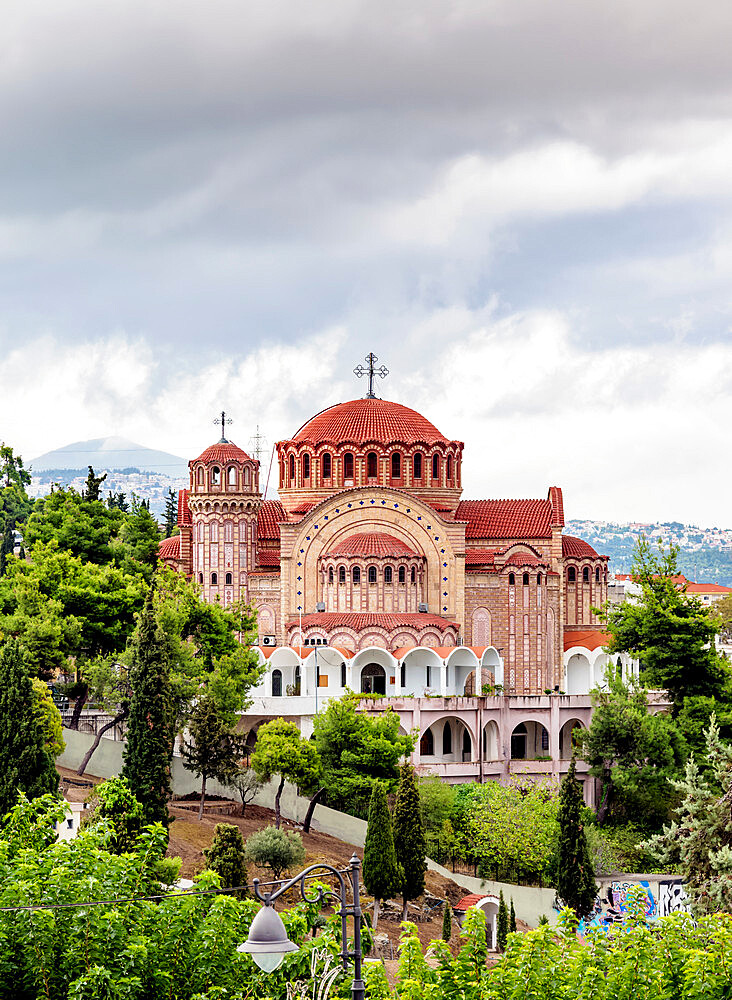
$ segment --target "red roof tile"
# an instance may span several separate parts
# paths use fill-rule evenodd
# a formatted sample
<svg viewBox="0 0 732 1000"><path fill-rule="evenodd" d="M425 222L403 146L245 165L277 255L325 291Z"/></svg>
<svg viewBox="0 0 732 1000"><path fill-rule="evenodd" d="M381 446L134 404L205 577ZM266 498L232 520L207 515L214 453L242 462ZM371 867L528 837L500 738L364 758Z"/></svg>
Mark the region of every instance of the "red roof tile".
<svg viewBox="0 0 732 1000"><path fill-rule="evenodd" d="M307 442L316 445L323 443L340 444L347 442L358 444L373 442L387 445L396 442L407 444L423 443L427 445L449 442L432 423L416 411L400 404L380 399L363 398L337 404L318 413L303 425L291 440L298 442Z"/></svg>
<svg viewBox="0 0 732 1000"><path fill-rule="evenodd" d="M411 549L404 542L389 534L380 532L365 532L350 536L337 542L328 550L327 554L333 556L341 555L371 557L381 558L392 556L413 556L417 554Z"/></svg>
<svg viewBox="0 0 732 1000"><path fill-rule="evenodd" d="M436 615L417 613L395 613L323 612L303 616L302 621L303 627L313 627L318 625L327 630L331 630L339 626L346 626L357 632L376 626L392 631L402 626L417 628L435 626L439 628L458 627L456 622ZM299 616L291 616L290 626L299 624Z"/></svg>
<svg viewBox="0 0 732 1000"><path fill-rule="evenodd" d="M732 588L718 584L700 583L688 583L686 587L686 592L690 594L728 594L732 593Z"/></svg>
<svg viewBox="0 0 732 1000"><path fill-rule="evenodd" d="M547 565L544 561L532 553L520 552L514 552L506 559L506 565L514 565L519 567L524 566L543 566Z"/></svg>
<svg viewBox="0 0 732 1000"><path fill-rule="evenodd" d="M174 559L176 560L180 558L181 542L181 536L177 535L166 538L160 542L158 552L159 558L163 560L168 559Z"/></svg>
<svg viewBox="0 0 732 1000"><path fill-rule="evenodd" d="M549 500L552 506L553 516L552 521L552 525L558 527L564 527L563 493L560 487L550 487L549 492Z"/></svg>
<svg viewBox="0 0 732 1000"><path fill-rule="evenodd" d="M607 644L610 639L610 634L600 630L564 630L564 649L565 651L575 646L582 647L592 650L597 649Z"/></svg>
<svg viewBox="0 0 732 1000"><path fill-rule="evenodd" d="M231 442L225 441L221 441L210 446L200 455L189 463L189 467L198 462L208 463L215 462L225 463L226 461L251 462L252 460L248 454Z"/></svg>
<svg viewBox="0 0 732 1000"><path fill-rule="evenodd" d="M182 490L178 492L178 511L177 522L178 526L188 525L192 524L192 517L188 502L188 490Z"/></svg>
<svg viewBox="0 0 732 1000"><path fill-rule="evenodd" d="M280 551L277 549L259 549L257 553L257 565L264 567L280 567Z"/></svg>
<svg viewBox="0 0 732 1000"><path fill-rule="evenodd" d="M470 500L462 501L458 504L455 517L459 521L467 521L466 538L551 538L552 508L550 500L528 499L517 500L501 499L499 500Z"/></svg>
<svg viewBox="0 0 732 1000"><path fill-rule="evenodd" d="M280 523L286 521L286 517L284 509L279 500L265 500L262 504L258 513L257 529L258 539L265 539L280 541Z"/></svg>
<svg viewBox="0 0 732 1000"><path fill-rule="evenodd" d="M461 899L455 906L454 909L462 912L466 911L471 907L476 905L482 899L486 898L486 894L469 894Z"/></svg>
<svg viewBox="0 0 732 1000"><path fill-rule="evenodd" d="M562 553L564 557L580 559L587 558L591 559L604 558L609 557L600 557L593 547L583 540L579 538L569 535L562 535Z"/></svg>
<svg viewBox="0 0 732 1000"><path fill-rule="evenodd" d="M465 551L465 562L466 566L479 565L492 565L494 560L493 558L495 554L496 550L492 549L474 549Z"/></svg>

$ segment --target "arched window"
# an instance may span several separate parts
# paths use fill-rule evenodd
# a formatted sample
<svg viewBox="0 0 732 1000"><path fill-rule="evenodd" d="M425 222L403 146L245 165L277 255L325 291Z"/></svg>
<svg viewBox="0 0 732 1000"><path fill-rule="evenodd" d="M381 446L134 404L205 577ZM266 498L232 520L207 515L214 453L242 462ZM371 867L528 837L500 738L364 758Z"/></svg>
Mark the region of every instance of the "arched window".
<svg viewBox="0 0 732 1000"><path fill-rule="evenodd" d="M303 479L310 479L310 455L306 452L302 457L302 467Z"/></svg>
<svg viewBox="0 0 732 1000"><path fill-rule="evenodd" d="M514 573L510 573L509 576L508 580L509 586L515 586L515 577Z"/></svg>
<svg viewBox="0 0 732 1000"><path fill-rule="evenodd" d="M406 665L403 661L400 666L400 686L403 690L406 685Z"/></svg>
<svg viewBox="0 0 732 1000"><path fill-rule="evenodd" d="M345 688L347 680L346 675L346 664L342 660L340 670L340 684L341 688Z"/></svg>
<svg viewBox="0 0 732 1000"><path fill-rule="evenodd" d="M447 456L446 472L446 476L448 480L452 480L452 475L453 461L452 456Z"/></svg>
<svg viewBox="0 0 732 1000"><path fill-rule="evenodd" d="M209 536L210 542L214 543L218 543L219 539L219 525L217 521L211 521L209 528Z"/></svg>
<svg viewBox="0 0 732 1000"><path fill-rule="evenodd" d="M354 476L354 458L353 453L348 452L344 454L343 461L344 479L349 480L353 480Z"/></svg>
<svg viewBox="0 0 732 1000"><path fill-rule="evenodd" d="M233 532L234 528L233 523L230 519L224 522L224 542L233 542Z"/></svg>
<svg viewBox="0 0 732 1000"><path fill-rule="evenodd" d="M378 474L378 460L375 452L372 451L367 454L367 478L377 478Z"/></svg>
<svg viewBox="0 0 732 1000"><path fill-rule="evenodd" d="M294 484L295 476L295 460L294 455L290 455L289 460L289 473L290 485Z"/></svg>
<svg viewBox="0 0 732 1000"><path fill-rule="evenodd" d="M541 586L542 582L542 576L540 572L537 576L537 586Z"/></svg>
<svg viewBox="0 0 732 1000"><path fill-rule="evenodd" d="M221 482L221 469L217 466L213 466L211 473L211 481L212 485L216 486L220 486Z"/></svg>
<svg viewBox="0 0 732 1000"><path fill-rule="evenodd" d="M218 585L218 576L216 572L215 572L211 574L211 585Z"/></svg>
<svg viewBox="0 0 732 1000"><path fill-rule="evenodd" d="M243 482L245 486L249 486L251 479L251 471L249 466L245 466L243 472Z"/></svg>
<svg viewBox="0 0 732 1000"><path fill-rule="evenodd" d="M412 584L416 583L416 568L412 566L411 570L410 579Z"/></svg>
<svg viewBox="0 0 732 1000"><path fill-rule="evenodd" d="M529 575L528 573L524 573L522 578L522 582L524 586L528 586L529 584Z"/></svg>
<svg viewBox="0 0 732 1000"><path fill-rule="evenodd" d="M445 756L452 754L452 731L449 722L445 722L443 729L442 754Z"/></svg>
<svg viewBox="0 0 732 1000"><path fill-rule="evenodd" d="M353 584L360 584L361 580L361 572L359 566L354 566L352 570L352 576Z"/></svg>
<svg viewBox="0 0 732 1000"><path fill-rule="evenodd" d="M432 479L439 479L440 473L440 459L438 454L434 454L432 460Z"/></svg>
<svg viewBox="0 0 732 1000"><path fill-rule="evenodd" d="M595 581L596 583L600 583L600 569L596 567L595 574Z"/></svg>
<svg viewBox="0 0 732 1000"><path fill-rule="evenodd" d="M393 570L391 566L387 566L384 570L384 580L385 584L391 584L393 581Z"/></svg>
<svg viewBox="0 0 732 1000"><path fill-rule="evenodd" d="M398 583L406 583L406 570L405 566L400 566L398 570Z"/></svg>
<svg viewBox="0 0 732 1000"><path fill-rule="evenodd" d="M272 673L272 696L277 697L282 697L282 671L276 668Z"/></svg>
<svg viewBox="0 0 732 1000"><path fill-rule="evenodd" d="M329 568L328 575L328 580L331 585L334 581L334 570L332 566Z"/></svg>
<svg viewBox="0 0 732 1000"><path fill-rule="evenodd" d="M232 585L233 583L233 576L231 572L227 572L225 575L225 585Z"/></svg>
<svg viewBox="0 0 732 1000"><path fill-rule="evenodd" d="M204 483L204 470L202 466L199 466L197 470L197 484L202 486Z"/></svg>
<svg viewBox="0 0 732 1000"><path fill-rule="evenodd" d="M201 573L200 571L198 575L198 580L199 584L203 584L204 580L202 571Z"/></svg>
<svg viewBox="0 0 732 1000"><path fill-rule="evenodd" d="M569 583L576 583L576 571L575 567L571 566L568 569L567 579Z"/></svg>
<svg viewBox="0 0 732 1000"><path fill-rule="evenodd" d="M199 522L197 526L197 540L201 543L204 539L204 526L203 522Z"/></svg>
<svg viewBox="0 0 732 1000"><path fill-rule="evenodd" d="M331 456L329 452L325 452L322 457L322 474L324 479L330 479L332 473Z"/></svg>
<svg viewBox="0 0 732 1000"><path fill-rule="evenodd" d="M590 583L590 572L589 567L585 566L583 569L583 583Z"/></svg>
<svg viewBox="0 0 732 1000"><path fill-rule="evenodd" d="M397 479L401 478L401 455L397 452L393 452L391 458L391 475L393 479Z"/></svg>
<svg viewBox="0 0 732 1000"><path fill-rule="evenodd" d="M227 485L236 487L237 483L237 471L235 466L229 466L227 470Z"/></svg>
<svg viewBox="0 0 732 1000"><path fill-rule="evenodd" d="M301 669L300 664L296 664L294 671L294 681L295 695L299 695L301 691Z"/></svg>
<svg viewBox="0 0 732 1000"><path fill-rule="evenodd" d="M376 566L368 566L368 584L375 584L377 581L377 570Z"/></svg>
<svg viewBox="0 0 732 1000"><path fill-rule="evenodd" d="M421 738L420 743L420 754L423 756L434 756L434 738L431 729L427 729Z"/></svg>
<svg viewBox="0 0 732 1000"><path fill-rule="evenodd" d="M346 570L344 566L339 567L339 582L345 585L346 579Z"/></svg>
<svg viewBox="0 0 732 1000"><path fill-rule="evenodd" d="M414 480L422 478L422 469L423 457L421 452L416 452L413 457L413 476Z"/></svg>

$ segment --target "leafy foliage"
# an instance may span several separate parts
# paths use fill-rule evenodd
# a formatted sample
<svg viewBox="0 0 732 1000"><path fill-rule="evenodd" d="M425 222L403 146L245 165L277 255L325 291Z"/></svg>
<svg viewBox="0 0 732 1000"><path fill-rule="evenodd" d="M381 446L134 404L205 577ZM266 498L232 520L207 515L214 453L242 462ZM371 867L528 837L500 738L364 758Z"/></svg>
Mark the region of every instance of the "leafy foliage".
<svg viewBox="0 0 732 1000"><path fill-rule="evenodd" d="M597 893L590 856L581 818L583 807L582 789L575 775L575 758L572 759L569 770L562 782L558 815L559 837L557 886L558 894L567 906L571 907L580 918L587 916L593 908ZM515 917L511 900L511 909L515 931Z"/></svg>
<svg viewBox="0 0 732 1000"><path fill-rule="evenodd" d="M392 898L398 894L402 886L403 872L397 861L391 820L384 786L376 780L373 785L364 850L363 867L363 880L367 890L375 899L373 927L378 925L378 905L380 901Z"/></svg>
<svg viewBox="0 0 732 1000"><path fill-rule="evenodd" d="M245 851L247 860L260 867L265 867L271 870L275 878L279 878L282 873L304 862L305 858L305 852L301 836L293 831L285 831L269 826L254 833L247 839Z"/></svg>
<svg viewBox="0 0 732 1000"><path fill-rule="evenodd" d="M52 698L48 686L37 678L32 678L32 701L35 720L43 736L44 746L53 760L65 750L65 745L61 715Z"/></svg>
<svg viewBox="0 0 732 1000"><path fill-rule="evenodd" d="M443 913L442 938L444 941L449 942L452 935L452 912L449 901L446 899Z"/></svg>
<svg viewBox="0 0 732 1000"><path fill-rule="evenodd" d="M424 828L414 768L408 762L401 765L393 820L394 842L397 860L403 872L403 878L401 890L404 904L404 917L406 917L407 902L424 894L426 863L426 844Z"/></svg>
<svg viewBox="0 0 732 1000"><path fill-rule="evenodd" d="M217 825L214 832L214 837L210 848L204 850L208 867L220 875L222 888L240 887L247 884L247 875L245 847L240 829L235 825L223 823Z"/></svg>
<svg viewBox="0 0 732 1000"><path fill-rule="evenodd" d="M251 765L260 781L265 782L278 774L281 779L275 796L275 825L279 829L280 819L280 799L286 780L302 788L311 788L318 782L321 772L320 759L315 745L302 737L296 724L279 718L261 726L258 731L256 746L251 758Z"/></svg>
<svg viewBox="0 0 732 1000"><path fill-rule="evenodd" d="M109 828L109 835L105 843L108 849L116 854L134 851L143 828L143 806L133 794L125 777L114 777L96 786L90 800L91 812L84 825L89 826L102 822Z"/></svg>
<svg viewBox="0 0 732 1000"><path fill-rule="evenodd" d="M502 890L499 895L499 902L497 918L497 931L496 940L497 946L500 951L504 951L506 947L509 924L509 919L508 910Z"/></svg>
<svg viewBox="0 0 732 1000"><path fill-rule="evenodd" d="M199 821L203 816L207 780L214 777L225 784L238 769L239 762L244 750L244 738L236 733L234 725L229 723L217 702L210 694L204 694L193 709L188 724L188 735L181 747L184 767L201 777L201 794L199 814Z"/></svg>

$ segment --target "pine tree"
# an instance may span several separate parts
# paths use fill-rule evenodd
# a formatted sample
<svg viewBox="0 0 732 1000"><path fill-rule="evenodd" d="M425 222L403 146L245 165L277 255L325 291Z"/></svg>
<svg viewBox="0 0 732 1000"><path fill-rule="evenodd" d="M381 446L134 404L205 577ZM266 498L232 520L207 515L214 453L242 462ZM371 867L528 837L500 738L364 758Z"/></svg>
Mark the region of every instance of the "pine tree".
<svg viewBox="0 0 732 1000"><path fill-rule="evenodd" d="M247 873L245 847L241 831L236 825L224 823L216 826L213 840L210 848L204 849L204 853L208 867L220 875L222 888L240 887L247 884Z"/></svg>
<svg viewBox="0 0 732 1000"><path fill-rule="evenodd" d="M377 928L380 902L395 896L401 890L403 874L396 858L391 818L388 807L385 789L381 781L374 781L368 816L367 833L365 843L362 875L367 890L374 898L374 910L373 927Z"/></svg>
<svg viewBox="0 0 732 1000"><path fill-rule="evenodd" d="M30 799L49 793L57 793L59 778L53 760L44 744L44 735L35 716L32 683L24 661L20 645L16 639L7 639L0 652L0 819L15 805L20 791Z"/></svg>
<svg viewBox="0 0 732 1000"><path fill-rule="evenodd" d="M178 498L176 493L171 489L169 489L165 504L165 517L164 534L166 538L171 536L177 525L178 509Z"/></svg>
<svg viewBox="0 0 732 1000"><path fill-rule="evenodd" d="M95 476L93 467L89 464L88 469L88 474L86 482L86 489L83 493L84 498L89 501L98 501L100 498L100 489L101 483L107 479L107 472L100 477Z"/></svg>
<svg viewBox="0 0 732 1000"><path fill-rule="evenodd" d="M402 887L403 905L403 919L406 919L408 901L424 894L426 863L426 840L421 807L414 769L410 764L405 763L401 766L394 813L394 840L397 860L403 869L404 879Z"/></svg>
<svg viewBox="0 0 732 1000"><path fill-rule="evenodd" d="M12 556L14 549L14 536L13 529L9 521L7 522L0 541L0 577L5 575L9 556Z"/></svg>
<svg viewBox="0 0 732 1000"><path fill-rule="evenodd" d="M171 793L171 763L174 735L174 715L167 642L155 619L150 592L131 643L132 653L130 673L131 693L127 741L123 752L124 762L122 776L127 777L132 794L143 804L145 823L162 822L167 825L170 820L166 805Z"/></svg>
<svg viewBox="0 0 732 1000"><path fill-rule="evenodd" d="M209 778L215 778L225 783L235 774L240 760L244 753L244 739L238 735L213 697L204 694L198 701L193 711L188 724L189 739L184 742L181 750L184 767L201 777L201 794L198 818L200 823L203 817L207 782Z"/></svg>
<svg viewBox="0 0 732 1000"><path fill-rule="evenodd" d="M452 934L452 929L451 918L452 914L450 904L446 899L443 914L442 939L447 942L450 941Z"/></svg>
<svg viewBox="0 0 732 1000"><path fill-rule="evenodd" d="M575 760L573 756L569 770L562 783L558 813L559 831L559 850L557 888L558 894L565 904L573 909L579 918L587 916L592 910L597 894L597 889L584 830L581 820L581 810L584 804L581 787L575 776Z"/></svg>
<svg viewBox="0 0 732 1000"><path fill-rule="evenodd" d="M501 889L499 897L499 904L497 918L497 947L499 951L504 951L507 943L508 925L509 920L508 911L503 894Z"/></svg>
<svg viewBox="0 0 732 1000"><path fill-rule="evenodd" d="M517 931L515 909L513 900L511 896L509 918L509 932L513 933Z"/></svg>

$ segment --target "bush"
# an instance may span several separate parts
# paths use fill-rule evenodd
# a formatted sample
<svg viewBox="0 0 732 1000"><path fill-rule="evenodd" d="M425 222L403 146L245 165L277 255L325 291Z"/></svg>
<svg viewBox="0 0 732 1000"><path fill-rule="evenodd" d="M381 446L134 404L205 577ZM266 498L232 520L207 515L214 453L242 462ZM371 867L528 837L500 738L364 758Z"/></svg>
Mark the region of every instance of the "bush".
<svg viewBox="0 0 732 1000"><path fill-rule="evenodd" d="M245 848L241 832L237 826L230 824L217 824L212 844L210 848L204 850L208 867L220 875L222 888L240 887L247 884L247 873Z"/></svg>
<svg viewBox="0 0 732 1000"><path fill-rule="evenodd" d="M252 834L247 840L245 849L246 859L259 867L265 867L271 870L275 878L279 878L282 873L295 866L303 863L305 859L305 851L301 836L297 833L290 831L286 831L269 826Z"/></svg>

